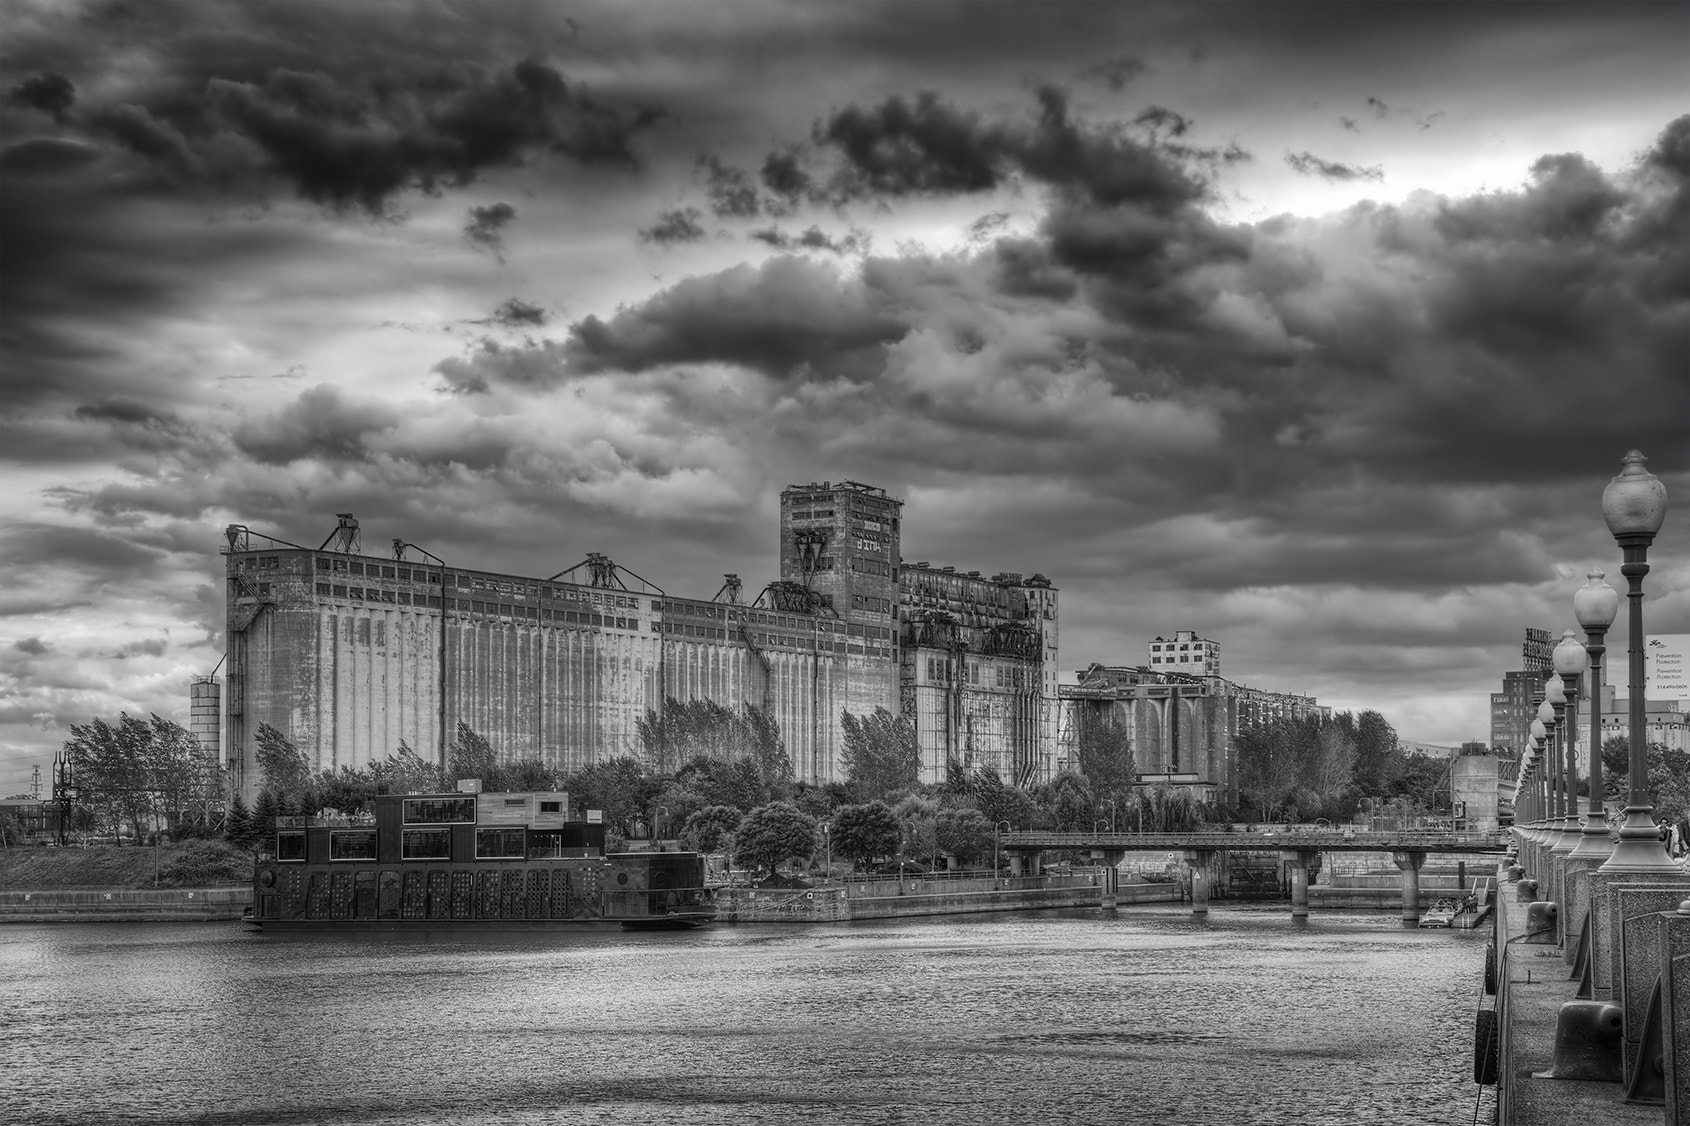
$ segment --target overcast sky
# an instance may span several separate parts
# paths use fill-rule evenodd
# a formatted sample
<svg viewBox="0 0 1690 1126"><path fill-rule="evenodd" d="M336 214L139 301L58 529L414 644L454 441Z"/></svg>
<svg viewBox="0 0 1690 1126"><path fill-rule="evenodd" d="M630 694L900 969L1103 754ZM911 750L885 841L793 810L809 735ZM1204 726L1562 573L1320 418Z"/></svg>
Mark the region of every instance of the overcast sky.
<svg viewBox="0 0 1690 1126"><path fill-rule="evenodd" d="M1048 575L1062 591L1062 667L1142 662L1151 637L1187 628L1220 642L1229 679L1383 712L1406 739L1447 743L1488 736L1488 702L1528 626L1570 626L1570 594L1596 564L1620 582L1598 497L1628 448L1642 448L1674 498L1648 583L1651 632L1690 632L1690 6L1653 4L382 4L5 3L0 55L0 523L0 793L19 792L77 722L125 710L187 720L187 684L223 654L222 527L233 521L314 546L351 510L372 554L402 536L457 564L547 576L599 550L674 592L708 598L732 570L755 588L775 576L777 492L787 484L849 477L903 497L905 559Z"/></svg>

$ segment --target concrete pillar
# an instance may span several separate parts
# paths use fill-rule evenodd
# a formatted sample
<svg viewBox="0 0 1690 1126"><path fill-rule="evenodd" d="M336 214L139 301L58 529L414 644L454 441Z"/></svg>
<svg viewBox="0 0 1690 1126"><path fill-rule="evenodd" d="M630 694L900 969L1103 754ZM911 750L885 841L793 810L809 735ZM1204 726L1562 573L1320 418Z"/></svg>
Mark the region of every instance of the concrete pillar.
<svg viewBox="0 0 1690 1126"><path fill-rule="evenodd" d="M1392 853L1393 862L1402 872L1402 919L1405 925L1417 925L1420 917L1419 871L1424 862L1426 853L1421 851L1397 851Z"/></svg>
<svg viewBox="0 0 1690 1126"><path fill-rule="evenodd" d="M1318 853L1302 851L1280 853L1280 858L1288 871L1291 887L1291 914L1293 918L1306 918L1309 912L1308 903L1308 892L1311 870L1318 866Z"/></svg>
<svg viewBox="0 0 1690 1126"><path fill-rule="evenodd" d="M1208 908L1208 894L1209 870L1213 855L1212 850L1185 850L1184 857L1191 874L1191 892L1192 914L1206 915Z"/></svg>
<svg viewBox="0 0 1690 1126"><path fill-rule="evenodd" d="M1018 851L1007 852L1011 877L1020 877L1025 874L1026 860L1026 855Z"/></svg>
<svg viewBox="0 0 1690 1126"><path fill-rule="evenodd" d="M1125 850L1111 849L1093 850L1094 856L1100 858L1103 864L1103 881L1100 890L1100 908L1105 911L1115 911L1118 906L1119 870L1118 866L1125 856Z"/></svg>

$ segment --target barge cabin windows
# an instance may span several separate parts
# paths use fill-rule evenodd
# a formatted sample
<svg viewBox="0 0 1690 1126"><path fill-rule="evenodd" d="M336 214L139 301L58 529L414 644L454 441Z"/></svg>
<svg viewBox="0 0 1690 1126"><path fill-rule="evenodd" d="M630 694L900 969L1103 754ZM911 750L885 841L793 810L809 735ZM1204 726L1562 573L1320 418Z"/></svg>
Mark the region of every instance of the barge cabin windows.
<svg viewBox="0 0 1690 1126"><path fill-rule="evenodd" d="M524 838L525 830L521 828L491 828L476 830L476 859L524 859L526 854Z"/></svg>
<svg viewBox="0 0 1690 1126"><path fill-rule="evenodd" d="M403 798L403 823L407 825L428 824L474 824L476 820L476 799L472 794L460 797Z"/></svg>
<svg viewBox="0 0 1690 1126"><path fill-rule="evenodd" d="M276 858L278 862L304 862L306 858L306 833L302 830L296 831L279 831L277 837Z"/></svg>
<svg viewBox="0 0 1690 1126"><path fill-rule="evenodd" d="M402 860L451 860L451 831L446 828L423 828L419 829L405 829L402 834Z"/></svg>
<svg viewBox="0 0 1690 1126"><path fill-rule="evenodd" d="M369 830L345 830L331 831L329 835L329 860L334 861L347 861L374 860L377 856L377 830Z"/></svg>

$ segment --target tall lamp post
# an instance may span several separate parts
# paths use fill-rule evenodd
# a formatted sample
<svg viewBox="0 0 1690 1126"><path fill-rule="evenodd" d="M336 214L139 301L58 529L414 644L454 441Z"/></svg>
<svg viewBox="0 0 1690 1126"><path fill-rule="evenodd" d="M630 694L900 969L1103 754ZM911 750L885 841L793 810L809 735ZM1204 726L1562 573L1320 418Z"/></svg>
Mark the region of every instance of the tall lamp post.
<svg viewBox="0 0 1690 1126"><path fill-rule="evenodd" d="M831 883L831 827L830 822L823 822L821 828L824 838L824 843L826 870L825 880Z"/></svg>
<svg viewBox="0 0 1690 1126"><path fill-rule="evenodd" d="M1567 629L1552 654L1552 664L1562 689L1563 703L1557 707L1562 746L1563 832L1554 849L1557 855L1569 855L1582 837L1578 818L1576 752L1577 718L1577 694L1582 675L1588 663L1588 657L1573 630Z"/></svg>
<svg viewBox="0 0 1690 1126"><path fill-rule="evenodd" d="M1601 759L1601 668L1605 645L1605 635L1617 613L1619 595L1604 580L1604 572L1598 568L1588 572L1587 583L1576 592L1573 600L1575 617L1586 633L1585 650L1589 659L1589 749L1587 818L1579 845L1571 856L1578 858L1608 858L1612 851L1606 819Z"/></svg>
<svg viewBox="0 0 1690 1126"><path fill-rule="evenodd" d="M1544 762L1544 774L1546 789L1545 813L1543 833L1540 843L1547 848L1552 848L1561 832L1561 803L1559 745L1557 738L1559 731L1559 712L1554 697L1559 696L1561 704L1564 708L1564 693L1557 678L1551 677L1544 685L1545 697L1538 707L1538 718L1544 725L1546 732Z"/></svg>
<svg viewBox="0 0 1690 1126"><path fill-rule="evenodd" d="M1548 786L1551 775L1547 765L1547 750L1549 737L1549 729L1541 718L1534 718L1531 727L1534 740L1534 789L1534 814L1532 824L1532 838L1535 844L1541 844L1544 838L1549 810L1549 795ZM1543 710L1544 705L1540 703L1539 712Z"/></svg>
<svg viewBox="0 0 1690 1126"><path fill-rule="evenodd" d="M1113 798L1108 798L1104 801L1110 806L1111 814L1109 821L1111 834L1116 833L1117 800Z"/></svg>
<svg viewBox="0 0 1690 1126"><path fill-rule="evenodd" d="M449 769L448 756L448 736L446 728L446 698L447 626L450 601L447 595L446 564L435 554L415 544L396 539L394 543L394 554L396 559L403 561L405 549L413 549L440 566L440 625L438 707L439 747L438 752L440 769L444 773Z"/></svg>
<svg viewBox="0 0 1690 1126"><path fill-rule="evenodd" d="M1654 824L1652 801L1648 788L1645 711L1644 634L1642 608L1642 581L1648 572L1647 550L1665 519L1666 486L1644 468L1646 457L1634 449L1623 458L1623 470L1609 482L1602 494L1603 516L1623 554L1621 573L1628 581L1628 704L1628 791L1625 819L1610 857L1598 871L1606 873L1677 873Z"/></svg>

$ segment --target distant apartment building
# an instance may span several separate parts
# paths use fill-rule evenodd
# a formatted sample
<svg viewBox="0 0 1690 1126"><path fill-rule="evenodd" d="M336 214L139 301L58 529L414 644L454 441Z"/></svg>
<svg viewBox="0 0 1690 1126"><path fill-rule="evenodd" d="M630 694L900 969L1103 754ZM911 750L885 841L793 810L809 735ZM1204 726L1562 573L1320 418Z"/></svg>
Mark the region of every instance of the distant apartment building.
<svg viewBox="0 0 1690 1126"><path fill-rule="evenodd" d="M1202 676L1156 667L1092 666L1078 673L1078 683L1058 688L1065 709L1058 744L1059 765L1078 767L1078 737L1083 725L1110 714L1128 730L1139 782L1161 781L1195 788L1201 795L1237 804L1235 743L1240 730L1279 719L1330 715L1330 710L1311 697L1255 689L1229 681L1216 674ZM1161 639L1152 645L1180 644ZM1218 669L1218 646L1213 661Z"/></svg>
<svg viewBox="0 0 1690 1126"><path fill-rule="evenodd" d="M712 598L687 598L658 590L600 553L544 579L447 564L398 539L386 556L363 553L358 521L348 513L321 547L311 550L231 524L227 532L227 645L221 744L237 783L250 800L259 785L254 739L260 724L273 726L303 750L313 769L366 766L406 744L429 760L442 756L461 721L486 737L502 758L535 757L566 770L642 750L636 724L670 697L756 705L776 719L799 780L822 783L844 777L842 712L900 711L915 725L925 782L944 779L948 759L996 769L1003 778L1028 785L1053 774L1057 725L1057 589L1041 575L963 573L901 560L901 500L856 481L789 486L781 495L777 579L751 594L730 574ZM196 718L214 721L214 680L195 687Z"/></svg>
<svg viewBox="0 0 1690 1126"><path fill-rule="evenodd" d="M1191 631L1177 631L1172 640L1157 636L1149 645L1148 666L1154 671L1170 671L1199 677L1220 675L1220 648L1218 643L1198 637Z"/></svg>
<svg viewBox="0 0 1690 1126"><path fill-rule="evenodd" d="M1543 686L1548 673L1536 670L1504 672L1501 692L1490 694L1490 747L1517 757L1531 745L1530 728L1543 697Z"/></svg>

